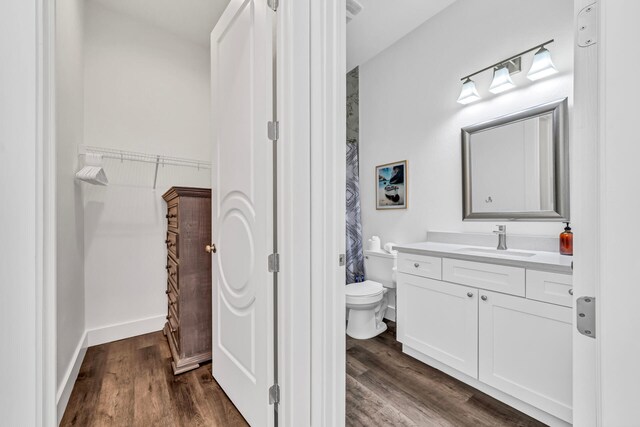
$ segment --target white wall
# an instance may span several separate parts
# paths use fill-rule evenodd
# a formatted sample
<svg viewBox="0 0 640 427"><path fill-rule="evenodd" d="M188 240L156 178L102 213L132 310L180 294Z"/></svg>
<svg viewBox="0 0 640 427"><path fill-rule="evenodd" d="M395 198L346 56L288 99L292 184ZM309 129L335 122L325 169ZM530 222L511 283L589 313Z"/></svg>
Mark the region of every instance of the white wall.
<svg viewBox="0 0 640 427"><path fill-rule="evenodd" d="M111 10L91 1L86 4L85 77L85 119L84 144L205 160L210 159L209 128L209 49L186 40L145 22ZM166 314L166 290L165 208L161 196L171 185L210 186L210 173L206 170L199 171L169 167L160 168L157 189L153 191L154 165L105 160L105 170L110 181L109 187L85 187L85 255L86 319L90 345L123 337L160 329Z"/></svg>
<svg viewBox="0 0 640 427"><path fill-rule="evenodd" d="M543 0L534 2L523 0L460 0L360 67L360 173L363 231L365 239L375 234L381 236L382 241L409 242L425 240L427 230L463 232L490 232L495 222L462 222L461 157L460 129L466 126L564 97L572 96L573 44L572 0ZM492 75L490 71L477 76L475 80L483 100L466 106L456 103L461 85L461 77L552 38L556 41L548 46L560 74L534 84L525 78L534 54L523 56L523 72L512 77L518 88L500 95L493 95L487 91ZM375 210L375 165L408 159L408 210ZM564 227L559 223L509 223L508 233L557 236ZM496 22L496 10L502 10L500 22Z"/></svg>
<svg viewBox="0 0 640 427"><path fill-rule="evenodd" d="M83 142L83 8L84 0L69 0L56 3L56 117L57 216L57 374L58 397L62 395L64 387L69 381L72 385L76 377L73 373L73 367L82 344L85 329L84 290L84 221L82 191L81 185L75 182L74 175L77 168L77 146Z"/></svg>
<svg viewBox="0 0 640 427"><path fill-rule="evenodd" d="M0 371L0 410L3 425L38 425L42 404L37 374L42 375L37 366L38 332L36 325L39 318L38 308L42 279L38 274L42 269L37 226L41 226L42 208L37 179L42 169L37 168L38 146L38 121L37 75L38 57L36 53L37 37L36 1L26 2L22 0L5 0L0 3L0 55L2 62L0 69L0 166L0 196L7 204L0 212L0 222L2 226L2 248L0 252L0 321L2 325L0 339L4 346L1 358L2 367Z"/></svg>

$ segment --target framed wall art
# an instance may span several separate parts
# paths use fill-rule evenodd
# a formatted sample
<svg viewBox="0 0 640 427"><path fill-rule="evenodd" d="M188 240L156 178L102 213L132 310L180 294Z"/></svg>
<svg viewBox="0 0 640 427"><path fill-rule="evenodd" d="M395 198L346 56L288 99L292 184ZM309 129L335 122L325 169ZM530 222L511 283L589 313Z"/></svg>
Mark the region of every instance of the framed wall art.
<svg viewBox="0 0 640 427"><path fill-rule="evenodd" d="M376 166L376 209L380 210L391 209L407 209L407 160Z"/></svg>

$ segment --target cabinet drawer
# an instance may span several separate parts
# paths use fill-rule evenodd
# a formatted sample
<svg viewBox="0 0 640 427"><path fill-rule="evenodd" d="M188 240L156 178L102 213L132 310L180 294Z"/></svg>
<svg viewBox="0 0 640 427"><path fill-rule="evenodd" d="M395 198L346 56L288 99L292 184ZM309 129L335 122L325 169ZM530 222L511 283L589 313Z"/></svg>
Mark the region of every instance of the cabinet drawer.
<svg viewBox="0 0 640 427"><path fill-rule="evenodd" d="M178 246L179 236L178 234L171 231L167 231L167 237L165 241L167 248L168 251L174 255L177 260L179 257Z"/></svg>
<svg viewBox="0 0 640 427"><path fill-rule="evenodd" d="M179 316L179 302L178 293L173 286L170 281L167 284L167 292L166 290L168 301L168 313L170 313L172 308L175 312L176 316L180 317Z"/></svg>
<svg viewBox="0 0 640 427"><path fill-rule="evenodd" d="M167 266L166 264L167 274L169 279L175 286L177 290L179 288L179 284L178 277L179 267L177 263L173 260L171 256L167 256Z"/></svg>
<svg viewBox="0 0 640 427"><path fill-rule="evenodd" d="M166 216L168 222L168 226L169 228L178 229L178 222L179 224L178 218L179 212L177 203L176 205L172 205L168 206L168 212Z"/></svg>
<svg viewBox="0 0 640 427"><path fill-rule="evenodd" d="M169 306L168 315L166 316L171 332L177 332L179 327L179 320L175 311L172 307L173 306Z"/></svg>
<svg viewBox="0 0 640 427"><path fill-rule="evenodd" d="M398 255L397 268L399 272L435 279L440 280L442 279L442 258L428 256L405 253L401 253Z"/></svg>
<svg viewBox="0 0 640 427"><path fill-rule="evenodd" d="M443 280L450 282L477 287L483 289L525 297L525 269L521 268L483 263L460 260L445 258L443 261Z"/></svg>
<svg viewBox="0 0 640 427"><path fill-rule="evenodd" d="M532 270L527 270L526 275L526 297L530 299L571 307L573 304L573 298L571 294L572 290L572 275L538 271Z"/></svg>

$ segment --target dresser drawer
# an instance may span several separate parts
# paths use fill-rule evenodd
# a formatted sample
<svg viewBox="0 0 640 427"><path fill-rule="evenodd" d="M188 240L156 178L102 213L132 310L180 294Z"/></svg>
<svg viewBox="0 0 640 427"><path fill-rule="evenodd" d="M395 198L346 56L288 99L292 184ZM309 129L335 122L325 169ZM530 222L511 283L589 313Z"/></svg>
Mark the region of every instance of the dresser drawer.
<svg viewBox="0 0 640 427"><path fill-rule="evenodd" d="M168 280L166 295L167 293L168 314L172 308L175 312L176 316L180 317L179 316L179 295L173 284Z"/></svg>
<svg viewBox="0 0 640 427"><path fill-rule="evenodd" d="M443 261L443 280L454 283L466 285L488 290L525 297L525 269L523 268L498 265L460 260L445 258Z"/></svg>
<svg viewBox="0 0 640 427"><path fill-rule="evenodd" d="M442 259L438 257L405 253L398 253L397 269L400 272L438 280L442 280Z"/></svg>
<svg viewBox="0 0 640 427"><path fill-rule="evenodd" d="M572 307L573 303L572 290L572 275L538 271L532 270L526 270L526 298L561 305L568 307Z"/></svg>
<svg viewBox="0 0 640 427"><path fill-rule="evenodd" d="M168 212L166 216L168 222L168 226L169 228L178 229L179 217L178 218L179 214L178 203L171 205L168 206Z"/></svg>
<svg viewBox="0 0 640 427"><path fill-rule="evenodd" d="M167 237L165 241L165 243L169 252L170 253L174 255L177 260L179 257L179 251L178 246L179 236L177 233L170 231L167 232Z"/></svg>
<svg viewBox="0 0 640 427"><path fill-rule="evenodd" d="M179 289L179 279L178 281L179 273L179 266L175 260L171 256L167 256L167 263L166 267L169 280L175 285L176 289Z"/></svg>
<svg viewBox="0 0 640 427"><path fill-rule="evenodd" d="M170 328L171 332L178 332L179 324L179 320L175 311L171 305L169 305L168 315L166 317L168 323Z"/></svg>

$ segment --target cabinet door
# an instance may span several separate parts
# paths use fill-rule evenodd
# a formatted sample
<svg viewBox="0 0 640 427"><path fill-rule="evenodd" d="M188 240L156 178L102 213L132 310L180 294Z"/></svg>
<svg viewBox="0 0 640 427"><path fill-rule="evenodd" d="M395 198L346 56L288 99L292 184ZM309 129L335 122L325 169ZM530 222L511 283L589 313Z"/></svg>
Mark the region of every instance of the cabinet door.
<svg viewBox="0 0 640 427"><path fill-rule="evenodd" d="M572 310L569 308L487 291L480 291L479 312L479 380L566 421L571 423L572 403Z"/></svg>
<svg viewBox="0 0 640 427"><path fill-rule="evenodd" d="M398 340L403 344L477 379L477 343L478 297L476 289L402 273L398 273L397 293L398 297L397 312L397 330Z"/></svg>

